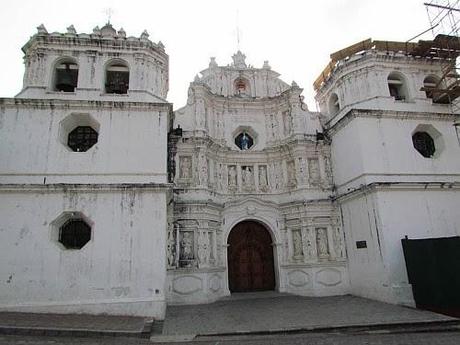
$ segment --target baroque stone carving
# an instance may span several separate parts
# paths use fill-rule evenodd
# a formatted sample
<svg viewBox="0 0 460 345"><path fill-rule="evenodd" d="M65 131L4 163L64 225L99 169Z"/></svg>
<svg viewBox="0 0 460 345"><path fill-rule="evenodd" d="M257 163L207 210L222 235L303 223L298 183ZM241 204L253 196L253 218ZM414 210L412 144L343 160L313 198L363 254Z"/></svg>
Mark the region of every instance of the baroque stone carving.
<svg viewBox="0 0 460 345"><path fill-rule="evenodd" d="M320 173L319 162L317 158L309 158L308 161L308 167L310 179L310 182L315 183L319 182L320 180Z"/></svg>
<svg viewBox="0 0 460 345"><path fill-rule="evenodd" d="M294 257L299 257L303 256L303 248L301 232L300 230L293 230L292 233L293 247L293 251Z"/></svg>
<svg viewBox="0 0 460 345"><path fill-rule="evenodd" d="M266 191L268 187L267 172L267 168L265 165L261 165L260 167L259 165L259 177L258 175L259 181L259 189L262 191Z"/></svg>
<svg viewBox="0 0 460 345"><path fill-rule="evenodd" d="M327 230L326 228L317 228L316 231L316 238L318 254L319 257L328 257L329 255L328 245Z"/></svg>
<svg viewBox="0 0 460 345"><path fill-rule="evenodd" d="M170 229L168 232L167 241L167 263L169 268L175 267L176 265L176 244L175 233L174 229Z"/></svg>
<svg viewBox="0 0 460 345"><path fill-rule="evenodd" d="M246 190L250 190L253 189L254 185L253 172L253 167L251 166L243 166L242 169L242 180L243 186Z"/></svg>
<svg viewBox="0 0 460 345"><path fill-rule="evenodd" d="M181 157L180 158L180 175L179 173L180 178L191 178L192 176L192 158L189 156L183 156Z"/></svg>
<svg viewBox="0 0 460 345"><path fill-rule="evenodd" d="M207 186L208 182L208 161L205 155L203 153L199 155L199 184L203 186Z"/></svg>
<svg viewBox="0 0 460 345"><path fill-rule="evenodd" d="M294 161L291 161L287 163L287 168L288 184L290 187L294 187L297 185L296 174L295 165Z"/></svg>
<svg viewBox="0 0 460 345"><path fill-rule="evenodd" d="M283 111L283 117L284 131L284 135L287 136L291 134L292 126L292 119L290 114L289 111L285 111L284 113Z"/></svg>
<svg viewBox="0 0 460 345"><path fill-rule="evenodd" d="M236 188L237 186L237 175L236 166L233 165L228 167L228 184L229 188Z"/></svg>
<svg viewBox="0 0 460 345"><path fill-rule="evenodd" d="M341 229L338 227L333 230L333 236L334 248L335 254L337 258L341 259L345 258L346 254L345 253L345 247L342 233Z"/></svg>
<svg viewBox="0 0 460 345"><path fill-rule="evenodd" d="M192 267L194 259L194 233L191 231L184 231L180 232L181 236L180 243L180 266L183 267Z"/></svg>
<svg viewBox="0 0 460 345"><path fill-rule="evenodd" d="M314 246L315 244L314 238L314 234L310 229L306 229L305 234L305 240L306 238L305 245L305 255L308 261L309 260L316 259L317 257L316 251Z"/></svg>
<svg viewBox="0 0 460 345"><path fill-rule="evenodd" d="M204 267L208 265L209 264L210 252L210 244L209 233L206 231L204 231L200 233L198 244L198 255L199 265L200 267Z"/></svg>

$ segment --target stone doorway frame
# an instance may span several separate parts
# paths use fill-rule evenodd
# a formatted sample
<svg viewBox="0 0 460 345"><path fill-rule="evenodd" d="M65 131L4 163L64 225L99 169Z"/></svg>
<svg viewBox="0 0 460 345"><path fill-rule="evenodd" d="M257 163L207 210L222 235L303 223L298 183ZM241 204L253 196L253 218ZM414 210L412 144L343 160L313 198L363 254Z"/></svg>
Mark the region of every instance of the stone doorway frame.
<svg viewBox="0 0 460 345"><path fill-rule="evenodd" d="M274 272L275 280L275 286L274 291L283 292L280 276L280 265L282 261L281 245L280 232L277 226L277 218L270 219L261 215L241 215L241 212L238 217L231 217L235 214L229 214L225 216L226 221L223 227L223 241L222 245L224 246L223 255L223 261L225 264L224 295L232 295L229 288L228 255L228 240L231 230L238 224L245 221L252 221L261 224L269 233L272 239ZM268 210L268 215L272 211L271 215L278 214L278 210Z"/></svg>

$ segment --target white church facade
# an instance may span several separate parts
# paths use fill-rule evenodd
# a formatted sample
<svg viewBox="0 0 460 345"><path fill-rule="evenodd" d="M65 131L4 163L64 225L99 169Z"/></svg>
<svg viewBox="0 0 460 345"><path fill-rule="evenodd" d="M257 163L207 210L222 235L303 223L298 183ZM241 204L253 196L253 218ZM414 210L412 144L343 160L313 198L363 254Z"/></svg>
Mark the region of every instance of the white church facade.
<svg viewBox="0 0 460 345"><path fill-rule="evenodd" d="M266 61L260 68L247 64L245 55L238 51L227 66L219 65L214 58L190 85L186 104L174 112L167 100L169 64L163 43L150 41L146 32L135 38L108 25L89 34L77 33L72 25L65 33L48 33L43 25L23 48L25 64L24 87L15 98L0 99L0 237L2 262L0 269L0 310L40 312L128 314L163 318L167 304L209 303L235 292L272 290L308 296L352 294L397 304L414 305L413 296L407 273L400 240L406 236L417 238L460 236L460 165L459 114L455 105L458 89L437 93L440 83L451 83L456 77L444 72L452 63L452 55L432 56L437 40L403 46L396 42L366 41L331 55L331 62L315 83L319 112L310 111L303 101L302 90L295 82L287 85Z"/></svg>

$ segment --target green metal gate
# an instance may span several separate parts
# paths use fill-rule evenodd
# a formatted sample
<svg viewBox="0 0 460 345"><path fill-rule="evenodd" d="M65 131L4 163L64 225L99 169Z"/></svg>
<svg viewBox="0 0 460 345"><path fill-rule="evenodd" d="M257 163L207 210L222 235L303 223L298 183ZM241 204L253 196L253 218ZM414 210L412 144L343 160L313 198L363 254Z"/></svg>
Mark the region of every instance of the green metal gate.
<svg viewBox="0 0 460 345"><path fill-rule="evenodd" d="M460 236L452 237L421 239L401 239L402 243L409 281L412 286L413 293L417 308L429 310L453 316L460 317Z"/></svg>

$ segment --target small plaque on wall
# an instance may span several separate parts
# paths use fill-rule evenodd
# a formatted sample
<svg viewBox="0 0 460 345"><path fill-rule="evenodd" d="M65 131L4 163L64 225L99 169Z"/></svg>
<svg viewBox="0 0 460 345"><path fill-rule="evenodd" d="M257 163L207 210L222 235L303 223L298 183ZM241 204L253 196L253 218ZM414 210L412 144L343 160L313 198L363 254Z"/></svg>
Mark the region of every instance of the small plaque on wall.
<svg viewBox="0 0 460 345"><path fill-rule="evenodd" d="M367 242L365 241L356 241L356 245L357 249L367 248Z"/></svg>

